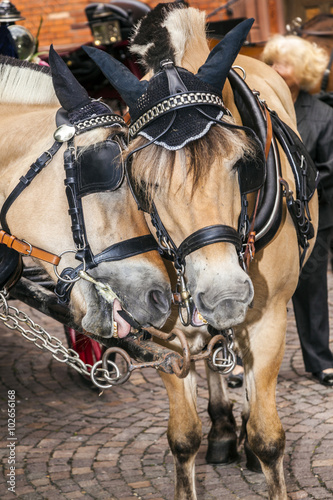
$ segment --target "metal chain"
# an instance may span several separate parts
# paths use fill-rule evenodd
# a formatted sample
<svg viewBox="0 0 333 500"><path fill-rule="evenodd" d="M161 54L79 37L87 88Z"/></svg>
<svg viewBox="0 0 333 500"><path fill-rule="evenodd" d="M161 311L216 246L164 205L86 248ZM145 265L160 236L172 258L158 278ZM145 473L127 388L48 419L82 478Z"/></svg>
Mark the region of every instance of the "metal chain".
<svg viewBox="0 0 333 500"><path fill-rule="evenodd" d="M224 338L223 345L215 350L210 365L214 369L225 375L230 373L234 369L236 362L236 356L234 350L234 335L233 330L234 329L230 328L224 332Z"/></svg>
<svg viewBox="0 0 333 500"><path fill-rule="evenodd" d="M20 332L23 337L34 344L37 348L51 352L53 358L62 363L66 363L73 368L80 374L91 378L95 385L102 386L95 383L96 379L100 381L110 379L110 374L108 370L102 368L98 368L101 364L100 360L93 365L85 364L80 358L77 352L70 348L66 348L59 339L46 332L44 328L37 324L24 312L19 310L15 307L9 305L6 298L7 292L3 290L0 293L0 319L7 328ZM102 387L105 388L111 387L111 383ZM25 327L21 326L22 323Z"/></svg>
<svg viewBox="0 0 333 500"><path fill-rule="evenodd" d="M105 352L102 360L98 360L94 365L84 363L80 358L78 353L72 349L64 346L61 340L51 335L42 327L36 323L24 312L19 310L15 307L9 305L6 297L8 294L6 290L0 290L0 320L8 329L18 331L27 340L31 342L39 349L50 352L55 360L68 365L82 375L91 379L94 385L103 390L126 381L133 369L143 367L149 365L132 365L126 352L118 348L112 348ZM233 369L236 362L236 358L233 348L234 343L233 336L233 330L229 329L224 334L223 345L216 349L212 357L208 362L212 369L224 374L230 373ZM118 352L124 357L127 363L127 371L125 376L121 375L119 368L114 362L108 359L108 351Z"/></svg>

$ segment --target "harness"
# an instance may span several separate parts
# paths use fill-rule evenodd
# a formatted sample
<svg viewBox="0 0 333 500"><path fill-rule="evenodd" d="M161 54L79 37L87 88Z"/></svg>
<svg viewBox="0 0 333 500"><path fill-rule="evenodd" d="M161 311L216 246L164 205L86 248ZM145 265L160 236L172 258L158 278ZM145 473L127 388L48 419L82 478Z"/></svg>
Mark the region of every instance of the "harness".
<svg viewBox="0 0 333 500"><path fill-rule="evenodd" d="M60 303L68 303L74 283L80 279L80 271L85 271L97 267L100 263L116 261L153 250L157 250L157 245L154 238L150 234L119 242L108 247L95 256L90 247L85 225L82 203L82 198L89 194L107 191L113 191L119 188L123 181L124 175L124 166L121 159L121 147L125 146L124 138L118 131L113 133L104 141L85 148L75 147L74 140L75 136L98 127L108 127L113 125L124 126L124 120L119 116L111 112L109 107L102 103L97 103L106 110L98 115L88 115L73 122L68 119L67 113L62 107L58 112L56 118L57 129L54 134L55 143L37 158L6 199L0 214L0 221L2 229L0 233L0 260L9 263L0 275L1 284L6 284L20 262L19 254L31 256L52 264L58 280L55 288L55 292ZM25 241L18 239L10 233L6 218L8 211L14 202L36 177L52 160L65 142L66 146L64 153L65 187L71 221L71 227L75 250L66 250L59 255L40 249ZM63 254L71 252L80 263L76 268L67 267L58 275L57 268Z"/></svg>
<svg viewBox="0 0 333 500"><path fill-rule="evenodd" d="M254 129L260 140L265 145L266 155L266 175L254 224L255 240L255 250L257 251L263 248L272 240L280 225L282 218L282 198L286 198L287 208L293 220L297 235L299 245L302 250L300 254L300 267L302 267L308 246L308 241L315 236L308 205L317 187L319 179L319 173L299 136L286 124L281 120L276 112L268 108L267 104L261 99L259 92L251 90L246 83L235 71L231 70L228 77L233 90L235 102L243 123ZM277 142L281 145L291 167L294 176L296 188L295 196L282 176L279 153L277 147Z"/></svg>
<svg viewBox="0 0 333 500"><path fill-rule="evenodd" d="M167 74L171 96L162 102L157 102L141 116L137 117L129 130L132 139L148 125L152 128L151 124L161 116L169 116L169 123L159 135L151 138L147 143L131 152L126 161L126 175L138 208L150 214L151 220L156 232L160 252L173 261L177 276L177 281L174 301L179 307L179 315L183 325L193 324L195 307L186 285L185 273L186 257L195 251L205 246L220 242L228 242L235 246L241 264L246 270L256 251L265 247L273 238L281 223L282 217L282 198L286 196L288 208L293 219L302 253L299 258L302 265L308 245L308 241L314 234L308 207L308 203L315 190L318 174L309 156L297 135L279 119L278 115L269 109L257 91L251 91L245 82L235 71L231 70L228 77L233 89L236 105L240 113L243 126L226 123L222 118L224 114L230 114L221 101L204 92L200 92L200 100L183 85L181 68L175 68L171 61L162 61L161 67ZM190 235L177 247L165 227L153 201L150 209L143 189L139 190L134 187L132 180L132 158L135 153L154 143L158 144L162 139L168 145L167 139L163 139L173 125L178 111L192 106L210 122L233 129L245 131L257 144L259 158L256 163L244 162L238 165L239 181L241 197L241 211L237 230L232 227L224 225L215 225L203 227ZM277 141L279 141L287 156L295 176L297 191L295 200L286 182L282 179L280 161ZM247 195L256 191L256 199L254 211L249 216ZM212 104L220 109L222 113L217 117L205 114L205 107Z"/></svg>

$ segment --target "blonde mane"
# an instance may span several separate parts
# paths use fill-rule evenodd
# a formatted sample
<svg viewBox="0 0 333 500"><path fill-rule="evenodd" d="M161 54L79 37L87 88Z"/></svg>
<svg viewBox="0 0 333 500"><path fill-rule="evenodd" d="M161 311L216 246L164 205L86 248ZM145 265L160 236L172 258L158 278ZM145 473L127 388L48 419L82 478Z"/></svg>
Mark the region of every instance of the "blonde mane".
<svg viewBox="0 0 333 500"><path fill-rule="evenodd" d="M59 103L54 90L50 71L48 67L17 60L9 57L0 56L0 102L5 103L39 104L58 105Z"/></svg>
<svg viewBox="0 0 333 500"><path fill-rule="evenodd" d="M256 160L258 146L250 137L245 135L242 131L234 130L221 126L213 126L205 136L195 141L188 143L185 147L178 151L184 177L184 181L190 177L192 184L192 196L198 186L199 180L203 180L208 174L211 166L218 155L225 160L232 158L237 160L244 159ZM153 197L159 189L168 189L173 173L177 152L169 150L151 143L149 147L141 149L137 154L133 164L132 181L139 192L144 187L148 204L150 204ZM140 136L130 144L129 149L124 152L124 157L148 143L147 139ZM226 118L222 121L233 123L232 118Z"/></svg>
<svg viewBox="0 0 333 500"><path fill-rule="evenodd" d="M198 45L207 46L206 29L206 13L193 8L189 8L187 9L171 11L164 23L164 25L169 33L171 43L175 51L175 64L179 66L183 65L184 61L183 60L189 50L192 54L193 45L197 46Z"/></svg>

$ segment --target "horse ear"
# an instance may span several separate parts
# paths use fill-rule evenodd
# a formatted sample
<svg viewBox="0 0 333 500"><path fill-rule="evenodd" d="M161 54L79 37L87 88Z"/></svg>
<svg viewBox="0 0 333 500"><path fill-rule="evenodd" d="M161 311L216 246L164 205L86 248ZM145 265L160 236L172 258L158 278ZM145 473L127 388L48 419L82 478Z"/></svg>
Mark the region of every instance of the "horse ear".
<svg viewBox="0 0 333 500"><path fill-rule="evenodd" d="M53 85L60 104L65 110L69 112L77 108L83 107L91 101L86 90L79 83L63 60L54 49L51 44L49 54L49 62L52 74Z"/></svg>
<svg viewBox="0 0 333 500"><path fill-rule="evenodd" d="M88 46L82 46L83 49L97 65L111 84L119 93L127 105L130 107L136 104L137 99L146 91L148 85L148 81L141 81L123 64L104 51Z"/></svg>
<svg viewBox="0 0 333 500"><path fill-rule="evenodd" d="M204 65L200 67L196 76L202 80L215 88L221 93L226 79L231 67L241 48L252 26L255 19L251 18L243 21L237 25L229 32L225 36L213 49L210 53Z"/></svg>

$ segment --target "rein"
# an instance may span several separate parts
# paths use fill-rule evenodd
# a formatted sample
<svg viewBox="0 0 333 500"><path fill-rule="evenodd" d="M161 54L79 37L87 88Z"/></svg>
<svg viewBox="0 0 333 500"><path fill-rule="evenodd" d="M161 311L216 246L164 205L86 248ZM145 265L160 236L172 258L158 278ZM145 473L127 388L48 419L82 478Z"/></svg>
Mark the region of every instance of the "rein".
<svg viewBox="0 0 333 500"><path fill-rule="evenodd" d="M18 183L6 199L0 213L0 221L2 229L0 233L0 243L24 255L29 255L54 265L54 271L58 279L55 290L59 303L68 303L73 286L83 275L80 271L86 271L98 266L101 262L110 262L124 259L153 250L157 250L157 245L154 238L150 235L146 235L119 242L108 247L97 255L93 254L89 245L85 225L81 197L79 196L77 151L74 145L74 137L93 128L109 126L117 123L122 127L125 121L119 116L108 112L103 115L78 121L74 127L65 120L66 112L62 108L57 116L57 123L61 122L54 134L55 141L51 148L40 155L30 167L26 175L21 177ZM64 143L68 143L64 155L64 166L66 174L65 184L70 216L72 223L71 227L75 250L67 250L58 255L38 248L24 240L20 240L11 234L6 220L8 211L14 202L44 168L48 165ZM75 253L75 258L81 262L76 268L65 268L59 276L57 269L62 256L67 253ZM97 191L93 186L87 185L84 194L89 194ZM112 134L102 145L108 144L118 134ZM123 179L123 173L121 178L114 189L119 187Z"/></svg>

